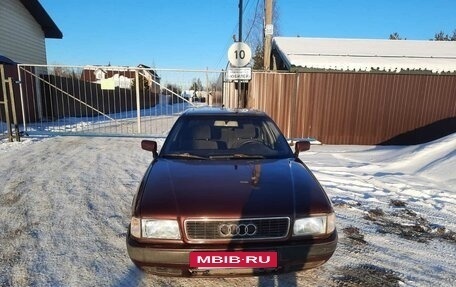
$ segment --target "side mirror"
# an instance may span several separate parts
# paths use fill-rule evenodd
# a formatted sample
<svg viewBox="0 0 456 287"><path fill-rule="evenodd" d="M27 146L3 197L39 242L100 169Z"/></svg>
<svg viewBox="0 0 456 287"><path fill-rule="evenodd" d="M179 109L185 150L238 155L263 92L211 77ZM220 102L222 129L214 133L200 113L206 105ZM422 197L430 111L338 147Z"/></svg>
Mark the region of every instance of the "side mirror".
<svg viewBox="0 0 456 287"><path fill-rule="evenodd" d="M295 143L295 153L294 153L296 157L298 157L300 152L302 152L306 151L310 149L310 145L311 145L309 141L305 140L303 141L299 141Z"/></svg>
<svg viewBox="0 0 456 287"><path fill-rule="evenodd" d="M154 158L158 156L157 149L157 143L156 141L146 140L142 140L141 142L141 146L144 150L152 152Z"/></svg>

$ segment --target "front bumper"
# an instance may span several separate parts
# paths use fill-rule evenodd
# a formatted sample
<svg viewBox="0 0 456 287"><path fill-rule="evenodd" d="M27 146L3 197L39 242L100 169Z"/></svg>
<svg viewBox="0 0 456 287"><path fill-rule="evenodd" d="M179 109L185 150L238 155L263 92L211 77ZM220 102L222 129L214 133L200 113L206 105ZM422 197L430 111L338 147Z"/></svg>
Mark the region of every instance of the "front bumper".
<svg viewBox="0 0 456 287"><path fill-rule="evenodd" d="M188 245L184 248L175 248L141 243L137 241L128 234L127 237L127 250L131 259L137 266L144 267L150 266L149 270L155 273L165 275L183 276L200 275L211 275L211 273L220 273L219 270L202 270L206 271L201 274L201 270L192 270L189 265L190 252L197 251L277 251L278 261L278 267L273 269L263 270L246 270L246 274L256 274L264 272L288 272L317 267L328 261L336 249L338 237L336 231L328 238L316 241L311 243L305 242L288 241L256 244L225 246L214 246L206 245L202 246L194 245L195 247ZM231 274L234 270L226 270Z"/></svg>

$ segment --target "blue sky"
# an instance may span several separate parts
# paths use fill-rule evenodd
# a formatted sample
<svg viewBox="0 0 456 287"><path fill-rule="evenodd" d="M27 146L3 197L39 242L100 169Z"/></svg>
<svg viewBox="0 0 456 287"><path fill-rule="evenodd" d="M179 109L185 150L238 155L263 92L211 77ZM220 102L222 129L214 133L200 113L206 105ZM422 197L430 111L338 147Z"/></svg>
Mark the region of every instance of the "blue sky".
<svg viewBox="0 0 456 287"><path fill-rule="evenodd" d="M39 0L48 13L63 33L63 39L46 39L49 64L75 65L106 64L128 66L136 66L140 63L157 68L202 69L224 69L227 62L227 51L233 40L233 35L238 33L238 0L104 0ZM278 29L280 36L351 38L368 38L387 39L391 33L398 32L401 36L411 40L428 40L441 30L450 35L456 28L456 0L276 0L278 8ZM258 0L244 0L244 30L248 30L248 20L252 18Z"/></svg>

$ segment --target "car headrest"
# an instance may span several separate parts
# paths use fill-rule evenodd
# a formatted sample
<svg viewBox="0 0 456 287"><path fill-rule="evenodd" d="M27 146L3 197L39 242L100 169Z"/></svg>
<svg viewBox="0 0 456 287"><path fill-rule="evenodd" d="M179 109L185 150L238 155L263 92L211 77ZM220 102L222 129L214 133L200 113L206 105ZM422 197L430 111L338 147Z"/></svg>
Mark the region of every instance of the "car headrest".
<svg viewBox="0 0 456 287"><path fill-rule="evenodd" d="M258 137L258 133L257 129L254 125L250 124L246 124L241 128L236 131L236 134L239 139L253 139Z"/></svg>
<svg viewBox="0 0 456 287"><path fill-rule="evenodd" d="M193 128L192 137L194 139L199 140L203 139L206 140L211 139L211 127L207 125L201 125Z"/></svg>

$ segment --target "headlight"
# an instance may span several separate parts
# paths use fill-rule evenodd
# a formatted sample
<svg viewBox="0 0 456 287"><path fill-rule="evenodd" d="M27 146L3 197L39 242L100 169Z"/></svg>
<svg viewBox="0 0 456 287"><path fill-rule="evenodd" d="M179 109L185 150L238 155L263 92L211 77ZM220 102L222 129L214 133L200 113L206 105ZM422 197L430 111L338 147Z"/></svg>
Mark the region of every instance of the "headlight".
<svg viewBox="0 0 456 287"><path fill-rule="evenodd" d="M181 239L178 222L174 220L143 219L132 217L130 227L130 233L133 237L140 238L170 239Z"/></svg>
<svg viewBox="0 0 456 287"><path fill-rule="evenodd" d="M142 237L148 238L163 239L181 239L178 222L175 220L169 220L147 219L141 219L142 231Z"/></svg>
<svg viewBox="0 0 456 287"><path fill-rule="evenodd" d="M300 236L309 235L307 236L328 234L332 233L335 229L335 213L324 215L305 218L296 219L294 223L293 230L293 236Z"/></svg>

